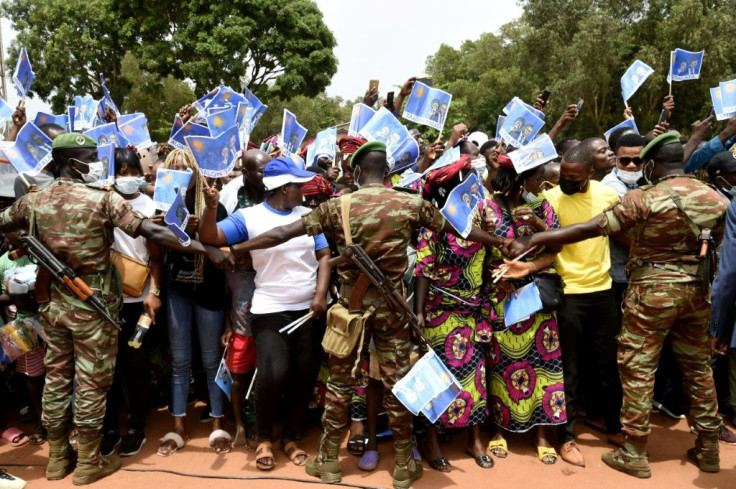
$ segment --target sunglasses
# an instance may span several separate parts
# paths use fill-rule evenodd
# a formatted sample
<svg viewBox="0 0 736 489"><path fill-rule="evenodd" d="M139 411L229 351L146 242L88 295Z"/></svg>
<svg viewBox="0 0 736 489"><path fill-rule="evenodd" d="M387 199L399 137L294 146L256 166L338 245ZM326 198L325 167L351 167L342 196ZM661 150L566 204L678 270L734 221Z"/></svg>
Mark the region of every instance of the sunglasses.
<svg viewBox="0 0 736 489"><path fill-rule="evenodd" d="M638 166L639 165L643 162L641 158L637 157L617 157L618 161L623 165L627 165L631 163Z"/></svg>

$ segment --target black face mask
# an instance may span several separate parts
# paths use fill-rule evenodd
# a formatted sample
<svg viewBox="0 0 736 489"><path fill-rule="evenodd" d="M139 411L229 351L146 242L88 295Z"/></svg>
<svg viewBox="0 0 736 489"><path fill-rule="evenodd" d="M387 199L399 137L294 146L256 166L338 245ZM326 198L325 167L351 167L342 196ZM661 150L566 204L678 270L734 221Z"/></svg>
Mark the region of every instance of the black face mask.
<svg viewBox="0 0 736 489"><path fill-rule="evenodd" d="M561 178L559 180L559 186L562 192L567 195L572 195L581 191L583 187L583 183L574 180L570 180Z"/></svg>

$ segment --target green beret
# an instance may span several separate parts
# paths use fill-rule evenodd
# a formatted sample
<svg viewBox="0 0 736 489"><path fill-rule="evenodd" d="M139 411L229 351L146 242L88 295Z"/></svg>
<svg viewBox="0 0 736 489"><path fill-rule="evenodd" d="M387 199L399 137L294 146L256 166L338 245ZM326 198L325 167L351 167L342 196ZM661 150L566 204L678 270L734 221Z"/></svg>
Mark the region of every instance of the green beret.
<svg viewBox="0 0 736 489"><path fill-rule="evenodd" d="M78 133L66 133L58 136L54 139L52 146L53 149L62 149L85 148L97 148L97 144L95 140L86 135Z"/></svg>
<svg viewBox="0 0 736 489"><path fill-rule="evenodd" d="M640 154L640 157L643 161L645 158L651 151L657 147L671 144L676 143L680 144L680 139L678 134L674 130L669 132L665 133L658 136L648 143L643 149Z"/></svg>
<svg viewBox="0 0 736 489"><path fill-rule="evenodd" d="M355 163L361 155L373 151L379 151L386 152L386 146L384 142L378 141L369 141L358 148L351 158L350 163L351 168L355 168Z"/></svg>

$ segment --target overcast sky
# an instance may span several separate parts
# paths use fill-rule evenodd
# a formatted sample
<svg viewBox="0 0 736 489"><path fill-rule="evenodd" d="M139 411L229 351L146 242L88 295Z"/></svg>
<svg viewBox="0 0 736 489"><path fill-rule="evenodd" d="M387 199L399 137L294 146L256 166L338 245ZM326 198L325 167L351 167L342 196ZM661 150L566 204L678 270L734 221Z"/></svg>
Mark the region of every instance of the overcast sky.
<svg viewBox="0 0 736 489"><path fill-rule="evenodd" d="M496 32L500 26L519 17L522 13L515 0L466 0L459 2L443 0L429 0L419 3L389 0L315 0L324 15L324 21L334 34L338 44L334 51L338 61L338 70L327 90L328 94L350 99L363 95L370 79L379 79L381 96L411 76L424 74L426 58L436 52L442 43L458 48L463 41L477 39L483 32ZM2 38L6 54L11 40L16 37L7 19L2 19ZM29 115L49 110L48 105L37 99L27 101ZM10 80L6 78L8 101L13 107L17 104L18 98ZM16 60L5 59L7 64L14 65ZM34 54L29 53L32 64Z"/></svg>

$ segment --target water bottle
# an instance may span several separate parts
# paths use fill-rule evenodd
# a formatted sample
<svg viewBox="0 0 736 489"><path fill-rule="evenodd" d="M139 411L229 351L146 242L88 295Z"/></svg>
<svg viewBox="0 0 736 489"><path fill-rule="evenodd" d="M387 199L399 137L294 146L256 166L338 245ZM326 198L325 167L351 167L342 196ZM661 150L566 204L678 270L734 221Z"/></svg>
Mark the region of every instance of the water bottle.
<svg viewBox="0 0 736 489"><path fill-rule="evenodd" d="M151 315L147 312L143 312L139 318L136 327L133 337L128 341L128 345L133 348L137 349L141 346L143 338L148 331L150 326L152 323L152 319Z"/></svg>

